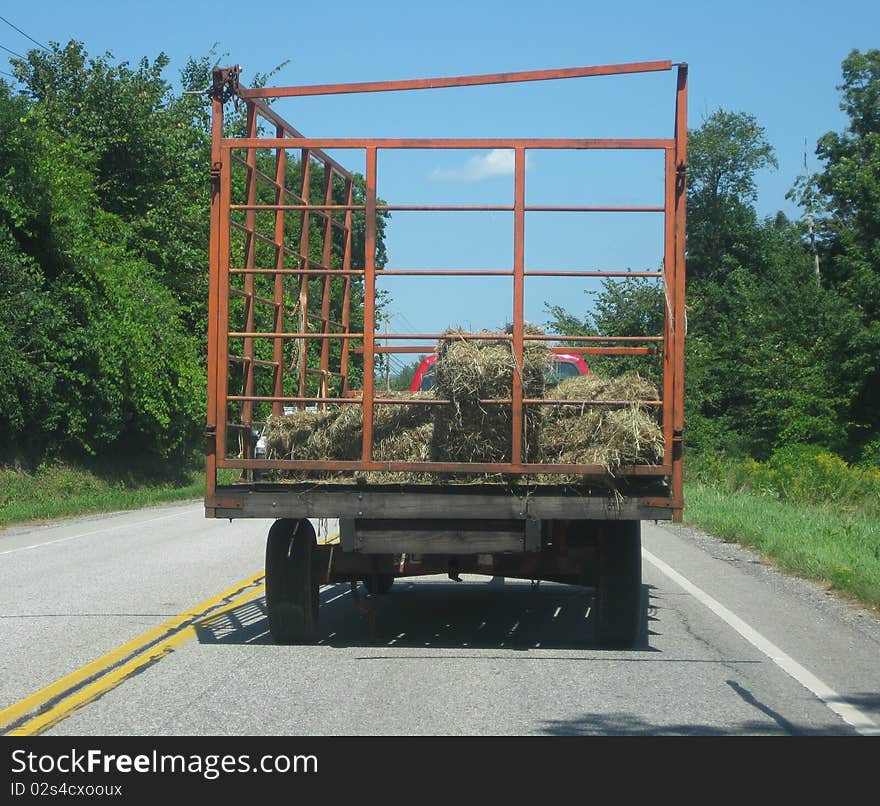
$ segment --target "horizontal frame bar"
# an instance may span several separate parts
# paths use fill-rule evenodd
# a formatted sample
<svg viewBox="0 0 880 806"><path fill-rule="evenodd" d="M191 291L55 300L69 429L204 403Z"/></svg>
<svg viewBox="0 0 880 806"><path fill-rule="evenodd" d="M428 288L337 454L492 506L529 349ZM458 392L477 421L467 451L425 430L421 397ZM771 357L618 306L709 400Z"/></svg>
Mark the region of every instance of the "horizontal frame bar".
<svg viewBox="0 0 880 806"><path fill-rule="evenodd" d="M661 400L581 400L546 398L524 398L522 403L533 405L583 405L588 406L595 405L613 408L624 408L631 405L654 407L662 406ZM296 397L241 395L228 395L226 400L237 402L253 402L310 403L341 403L363 405L363 397L344 398L334 397ZM373 399L373 404L386 405L410 404L434 406L452 404L451 400L434 398L386 398L378 397ZM511 405L512 398L481 399L477 402L486 405Z"/></svg>
<svg viewBox="0 0 880 806"><path fill-rule="evenodd" d="M376 209L381 211L428 212L514 212L514 205L455 205L377 204ZM232 210L257 211L313 211L327 219L327 213L322 211L340 212L345 211L365 211L366 205L302 204L233 204L228 207ZM666 208L659 206L577 206L528 205L524 207L524 212L615 212L664 213ZM237 158L238 162L245 162Z"/></svg>
<svg viewBox="0 0 880 806"><path fill-rule="evenodd" d="M467 463L420 462L342 461L294 460L262 460L222 459L218 456L217 467L251 469L353 471L480 473L506 473L519 475L532 473L553 474L576 474L609 476L607 469L600 465L557 464ZM614 475L629 476L662 476L671 473L671 465L637 465L617 468Z"/></svg>
<svg viewBox="0 0 880 806"><path fill-rule="evenodd" d="M675 140L670 138L529 138L525 139L501 138L304 138L293 141L289 138L226 138L220 142L223 149L305 149L316 150L323 148L358 150L367 149L498 149L515 150L519 148L539 150L587 150L591 149L606 150L626 149L645 150L668 150L674 148Z"/></svg>
<svg viewBox="0 0 880 806"><path fill-rule="evenodd" d="M241 89L238 95L247 99L290 97L429 89L514 83L614 75L669 71L674 66L670 60L657 61L512 72L503 73L388 81L296 86L265 88Z"/></svg>

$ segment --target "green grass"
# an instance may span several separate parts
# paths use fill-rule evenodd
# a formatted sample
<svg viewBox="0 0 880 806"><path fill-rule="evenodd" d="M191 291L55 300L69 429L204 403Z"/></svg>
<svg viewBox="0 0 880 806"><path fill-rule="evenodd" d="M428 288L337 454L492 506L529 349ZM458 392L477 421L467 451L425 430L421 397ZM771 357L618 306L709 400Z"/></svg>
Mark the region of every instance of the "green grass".
<svg viewBox="0 0 880 806"><path fill-rule="evenodd" d="M726 540L751 546L772 560L783 570L828 584L839 593L856 599L874 610L880 608L880 521L874 514L874 507L807 506L793 503L760 493L729 489L725 483L699 481L685 484L685 522Z"/></svg>
<svg viewBox="0 0 880 806"><path fill-rule="evenodd" d="M103 474L64 464L40 467L34 474L0 468L0 527L41 520L47 520L76 515L134 509L163 503L204 497L204 471L192 470L181 474L173 480L123 481L111 481Z"/></svg>

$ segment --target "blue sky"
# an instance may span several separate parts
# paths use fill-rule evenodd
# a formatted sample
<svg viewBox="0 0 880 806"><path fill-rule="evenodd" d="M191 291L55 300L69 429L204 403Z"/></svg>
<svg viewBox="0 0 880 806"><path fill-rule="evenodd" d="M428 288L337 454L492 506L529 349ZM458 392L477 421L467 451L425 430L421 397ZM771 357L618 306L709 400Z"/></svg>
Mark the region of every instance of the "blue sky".
<svg viewBox="0 0 880 806"><path fill-rule="evenodd" d="M516 0L363 3L339 0L331 4L265 1L252 3L117 0L113 3L84 1L5 4L1 15L40 42L79 39L93 55L109 50L122 61L165 52L171 57L170 79L189 57L219 50L225 62L242 64L243 80L289 59L272 84L300 84L395 79L668 59L690 63L690 127L719 107L754 114L776 150L780 169L759 175L759 214L799 213L783 196L802 169L805 139L811 166L817 137L846 123L839 105L840 63L851 50L880 46L880 3L857 0L833 5L815 0L712 2L523 2ZM309 136L666 136L671 135L674 79L672 73L468 89L301 99L278 105L283 115ZM604 216L532 214L527 222L527 267L657 267L660 256L659 216L616 223ZM527 173L527 200L531 203L660 203L660 163L646 154L540 153L532 156ZM511 203L513 182L503 153L380 153L379 194L387 200L402 203ZM390 267L510 267L513 217L508 214L395 214L389 229ZM476 328L502 325L509 317L509 280L458 279L450 281L419 279L393 284L392 329L425 331L460 324ZM527 287L527 318L542 321L544 301L562 304L583 315L590 303L578 284L568 279ZM22 53L33 43L0 21L0 45ZM355 170L364 164L357 154L337 155Z"/></svg>

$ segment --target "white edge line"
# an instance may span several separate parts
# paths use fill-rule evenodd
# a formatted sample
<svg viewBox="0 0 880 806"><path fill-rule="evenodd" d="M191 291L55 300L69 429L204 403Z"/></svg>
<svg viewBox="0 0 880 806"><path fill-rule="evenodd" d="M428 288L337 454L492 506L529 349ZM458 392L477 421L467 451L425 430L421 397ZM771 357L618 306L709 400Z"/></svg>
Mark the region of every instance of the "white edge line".
<svg viewBox="0 0 880 806"><path fill-rule="evenodd" d="M97 534L124 528L131 528L136 527L157 521L173 517L177 517L199 511L199 508L196 508L164 515L133 523L118 524L114 526L108 527L53 540L6 550L0 551L0 555L4 555L20 551L30 550L46 546L54 545L76 539Z"/></svg>
<svg viewBox="0 0 880 806"><path fill-rule="evenodd" d="M707 607L730 626L746 640L769 658L781 669L810 691L830 709L862 735L880 736L880 726L855 706L845 701L843 697L720 603L661 560L643 548L642 553L643 557L661 572Z"/></svg>

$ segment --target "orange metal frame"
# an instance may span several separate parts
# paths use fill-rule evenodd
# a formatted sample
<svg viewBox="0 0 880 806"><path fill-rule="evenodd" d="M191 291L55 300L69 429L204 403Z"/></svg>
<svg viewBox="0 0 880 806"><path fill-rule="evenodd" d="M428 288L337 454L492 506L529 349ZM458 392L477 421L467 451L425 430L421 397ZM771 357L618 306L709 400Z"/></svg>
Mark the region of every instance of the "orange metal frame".
<svg viewBox="0 0 880 806"><path fill-rule="evenodd" d="M384 211L506 211L514 214L513 267L509 270L378 270L379 276L505 276L513 278L512 349L515 361L522 367L524 343L529 340L579 342L579 346L564 348L592 354L645 355L663 349L663 399L641 403L661 408L665 450L661 465L622 468L619 476L670 477L671 497L662 500L677 521L681 517L685 312L685 253L687 65L661 61L641 63L409 81L251 89L238 86L238 68L215 69L213 99L211 236L208 353L207 480L206 505L213 506L217 468L348 471L604 474L601 466L536 464L524 461L521 448L525 406L551 402L525 397L519 373L514 373L510 398L482 401L512 406L512 449L509 463L378 462L372 459L373 407L386 404L441 405L449 401L384 398L374 388L375 356L386 352L430 352L441 334L376 334L377 215ZM538 139L306 138L259 100L265 98L455 87L670 70L677 68L674 134L670 139ZM664 281L666 317L663 335L649 337L535 335L524 332L524 279L528 277L657 277ZM663 271L557 271L526 268L524 258L525 213L534 211L662 213L665 221ZM586 206L535 206L525 204L526 152L533 149L645 149L665 152L665 204L654 207ZM378 203L376 180L379 151L388 149L511 149L515 153L514 205L388 205ZM254 460L249 435L254 426L254 404L271 404L273 414L282 414L284 405L341 404L363 405L363 435L360 461ZM363 150L366 160L364 204L353 204L354 176L325 153L330 148ZM234 96L246 101L247 137L224 138L223 102ZM350 328L353 278L363 278L363 328L355 333ZM353 213L365 214L363 266L352 265ZM300 150L300 192L291 191L287 168L287 151ZM352 355L362 357L362 395L353 397L349 385ZM321 279L320 314L309 314L309 278ZM323 171L323 198L316 203L309 197L313 165ZM230 297L242 298L241 329L230 330ZM257 369L271 372L271 394L257 394L255 383ZM320 261L312 258L313 217L321 222ZM275 155L274 177L258 169L258 153ZM256 257L259 244L274 251L273 266L258 266ZM335 283L343 304L340 320L332 320L330 302ZM230 456L230 430L247 433L236 458ZM240 233L242 265L231 265L232 233ZM299 221L300 243L290 245L286 228L292 215ZM272 328L257 327L257 305L271 311ZM243 203L233 203L234 169L243 180ZM241 393L230 393L232 365L240 366ZM287 344L298 346L297 366L284 367ZM258 358L255 344L265 339L272 343L272 357ZM271 296L259 294L256 282L261 277L273 279ZM273 215L272 235L260 231L257 216ZM319 366L308 366L308 345L320 345ZM309 374L319 376L318 394L307 394ZM258 202L259 187L275 194L272 203ZM427 341L429 345L387 346L390 341ZM285 394L286 373L292 375L294 394ZM464 334L468 339L499 338L496 334ZM331 358L331 341L342 344L337 358ZM296 294L285 293L285 282L297 282ZM628 401L597 401L597 405L624 406ZM330 380L336 379L338 394L329 393ZM230 351L230 341L242 346L240 353ZM230 406L241 412L230 420ZM341 185L342 202L333 193Z"/></svg>

